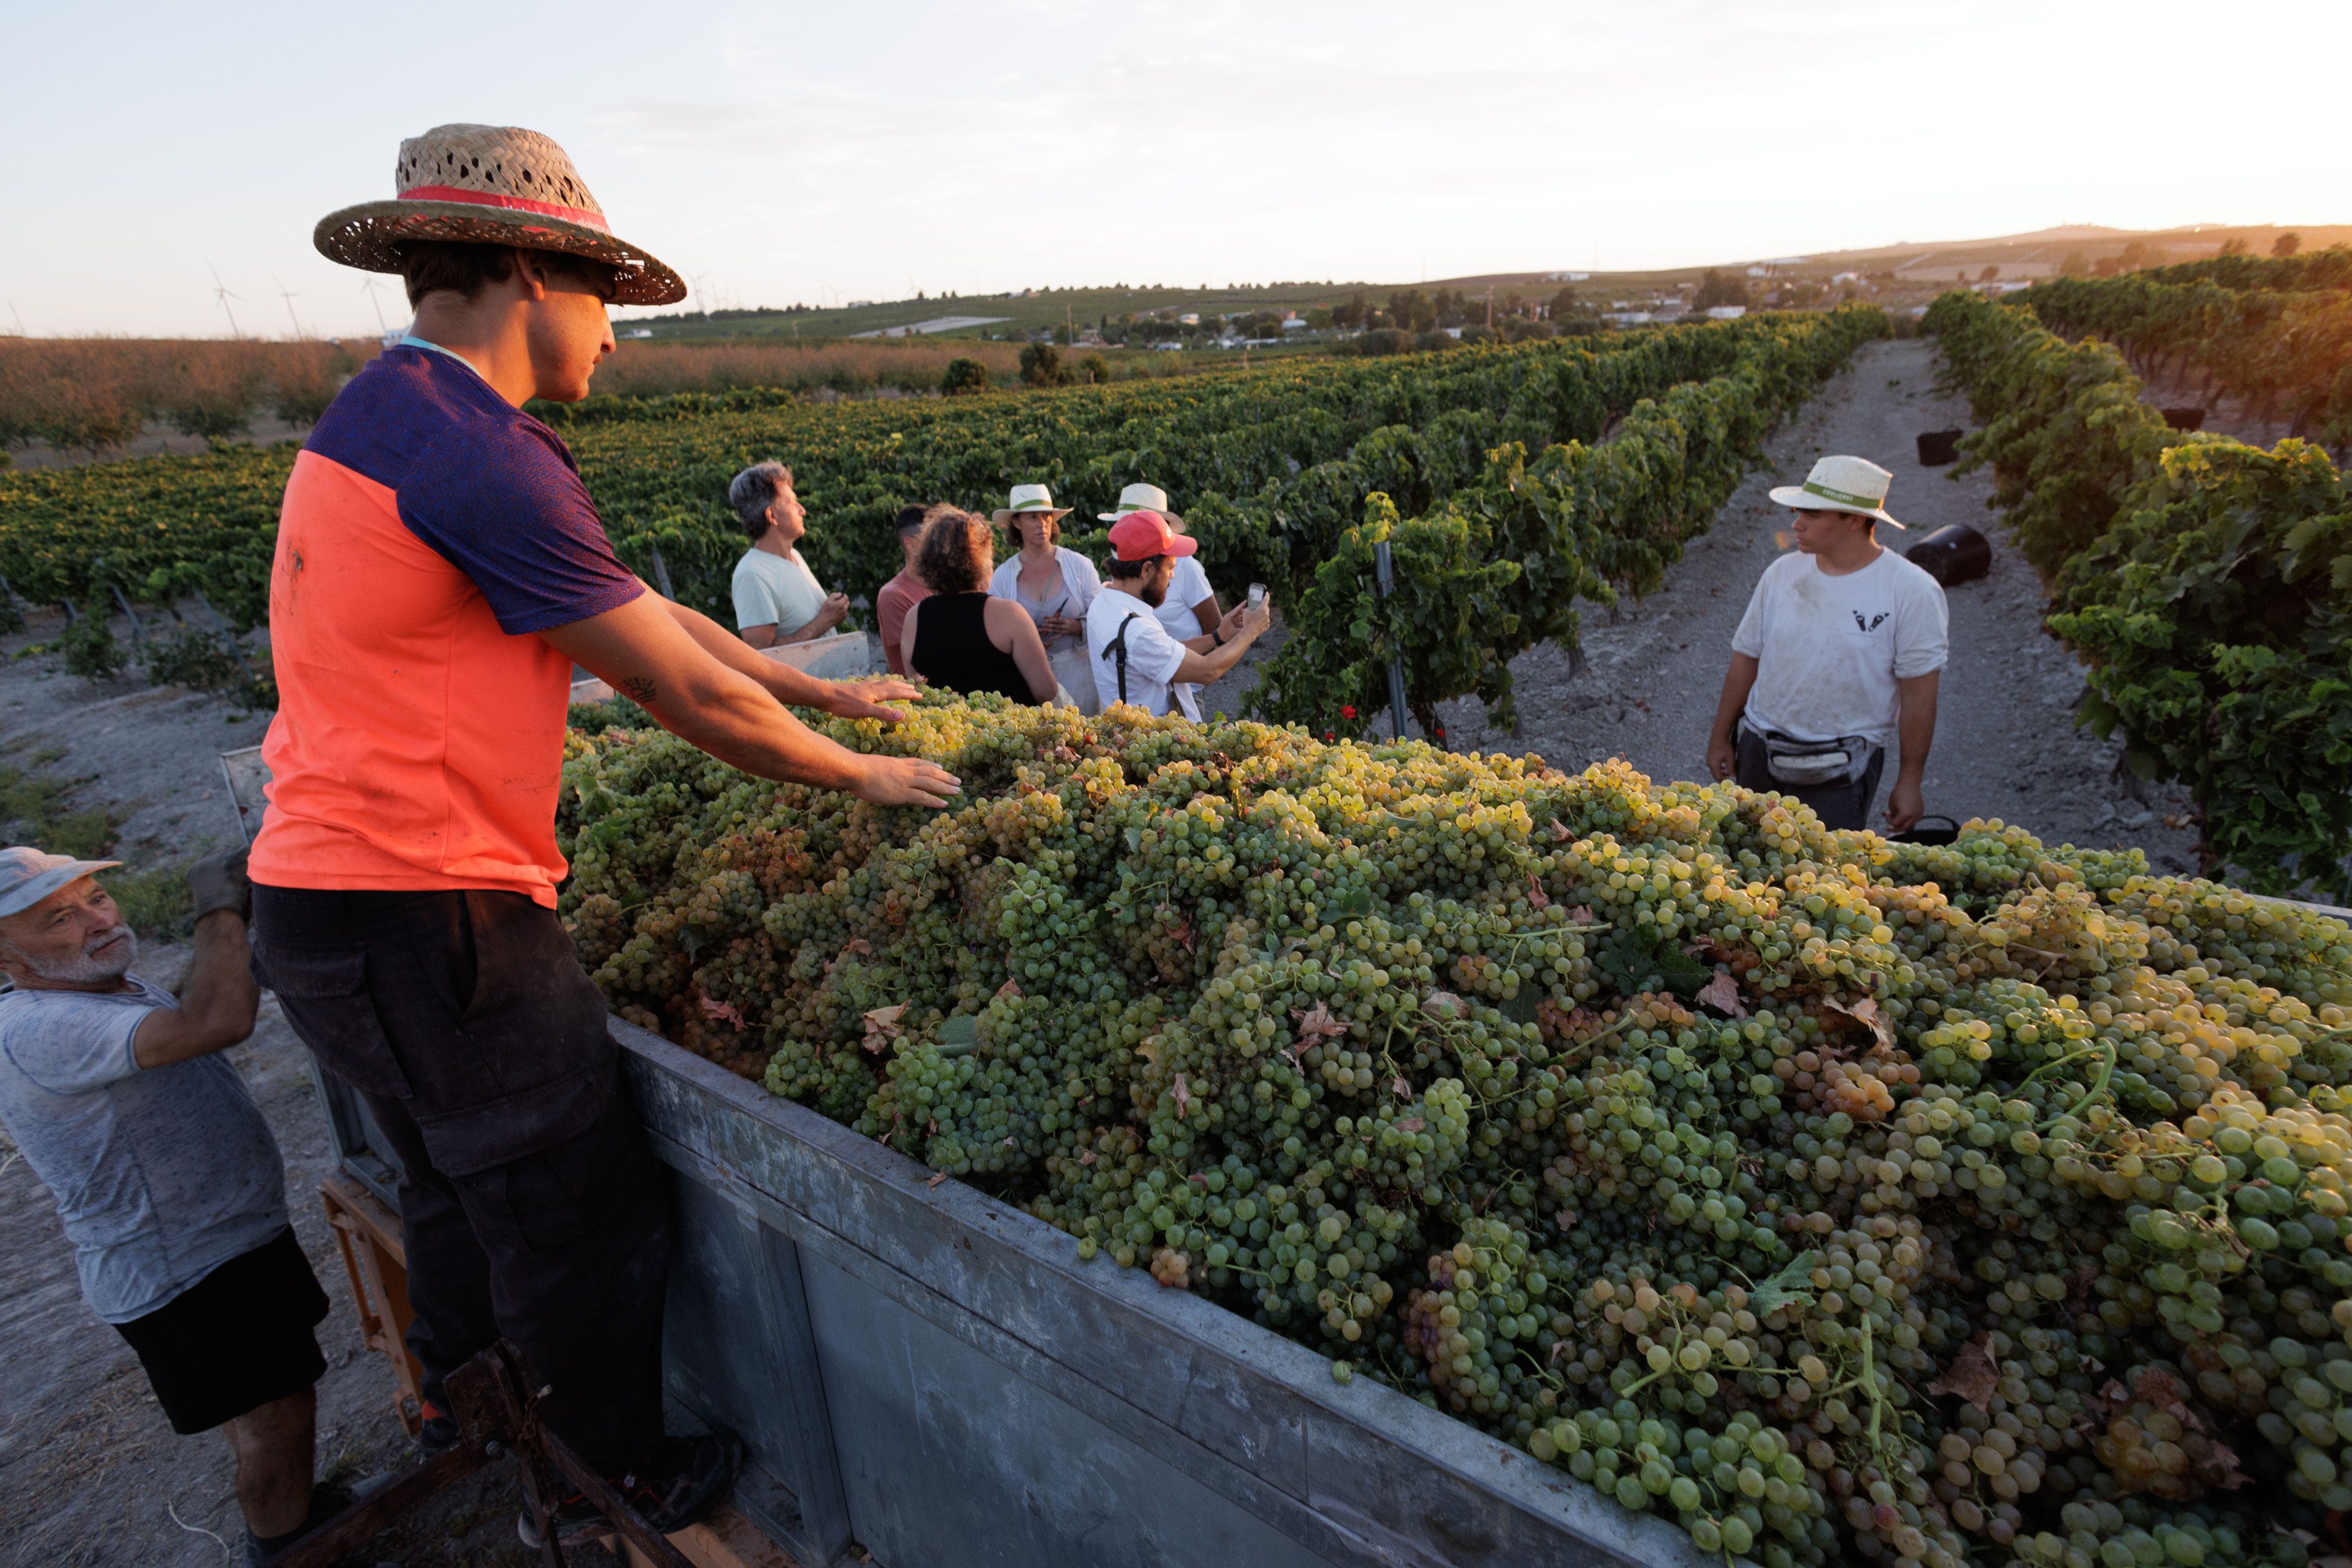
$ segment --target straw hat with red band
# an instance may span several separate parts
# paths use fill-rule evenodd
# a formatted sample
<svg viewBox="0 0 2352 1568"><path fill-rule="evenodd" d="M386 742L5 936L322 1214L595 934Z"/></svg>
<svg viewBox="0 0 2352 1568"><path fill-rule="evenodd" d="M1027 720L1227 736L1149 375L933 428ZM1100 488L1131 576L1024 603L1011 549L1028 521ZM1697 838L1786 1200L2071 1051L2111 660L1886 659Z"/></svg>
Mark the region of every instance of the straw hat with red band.
<svg viewBox="0 0 2352 1568"><path fill-rule="evenodd" d="M1144 562L1161 556L1181 557L1194 555L1199 543L1190 537L1174 533L1161 515L1152 510L1139 509L1127 512L1109 528L1108 537L1117 560L1128 563Z"/></svg>
<svg viewBox="0 0 2352 1568"><path fill-rule="evenodd" d="M404 240L484 243L573 254L610 265L616 273L615 304L651 305L674 303L687 297L686 284L673 270L643 250L613 237L606 218L562 149L549 137L520 128L452 124L403 141L395 173L396 197L347 207L322 219L314 231L314 246L330 259L367 271L400 272L400 246Z"/></svg>

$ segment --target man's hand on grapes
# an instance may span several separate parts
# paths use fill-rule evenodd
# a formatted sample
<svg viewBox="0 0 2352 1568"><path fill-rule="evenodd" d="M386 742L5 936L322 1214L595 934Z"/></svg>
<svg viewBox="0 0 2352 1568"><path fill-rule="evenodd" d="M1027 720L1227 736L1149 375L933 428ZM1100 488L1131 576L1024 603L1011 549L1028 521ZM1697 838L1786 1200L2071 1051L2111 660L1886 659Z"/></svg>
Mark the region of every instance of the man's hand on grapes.
<svg viewBox="0 0 2352 1568"><path fill-rule="evenodd" d="M935 763L921 758L868 757L865 777L852 789L856 797L874 804L943 807L961 791L961 779Z"/></svg>
<svg viewBox="0 0 2352 1568"><path fill-rule="evenodd" d="M879 678L867 680L835 682L823 710L845 718L875 718L892 725L905 720L905 710L882 705L887 703L907 701L918 695L921 688L908 681L893 678Z"/></svg>

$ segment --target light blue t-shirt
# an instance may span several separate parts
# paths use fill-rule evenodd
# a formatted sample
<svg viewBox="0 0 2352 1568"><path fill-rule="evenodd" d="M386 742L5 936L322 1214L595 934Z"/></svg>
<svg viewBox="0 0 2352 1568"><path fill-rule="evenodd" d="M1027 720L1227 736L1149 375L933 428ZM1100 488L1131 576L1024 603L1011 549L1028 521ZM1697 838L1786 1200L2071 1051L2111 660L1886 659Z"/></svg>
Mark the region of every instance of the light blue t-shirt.
<svg viewBox="0 0 2352 1568"><path fill-rule="evenodd" d="M150 1011L179 1005L169 993L132 976L130 989L112 993L16 989L0 995L0 1117L31 1169L54 1193L66 1236L74 1244L83 1292L94 1311L110 1324L125 1322L155 1312L222 1264L268 1241L289 1224L282 1156L238 1071L216 1053L154 1069L140 1070L132 1054L132 1033Z"/></svg>

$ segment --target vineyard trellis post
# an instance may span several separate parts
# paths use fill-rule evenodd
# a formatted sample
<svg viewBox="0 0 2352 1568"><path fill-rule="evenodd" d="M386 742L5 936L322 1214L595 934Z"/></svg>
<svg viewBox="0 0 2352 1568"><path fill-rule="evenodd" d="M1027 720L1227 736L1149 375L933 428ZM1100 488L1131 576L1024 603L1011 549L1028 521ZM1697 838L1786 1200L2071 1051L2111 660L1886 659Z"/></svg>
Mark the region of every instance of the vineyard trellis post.
<svg viewBox="0 0 2352 1568"><path fill-rule="evenodd" d="M1407 711L1403 678L1395 642L1391 636L1387 666L1387 679L1394 739L1401 742L1404 737ZM1391 544L1386 540L1380 540L1374 546L1377 592L1384 605L1391 596L1393 586Z"/></svg>

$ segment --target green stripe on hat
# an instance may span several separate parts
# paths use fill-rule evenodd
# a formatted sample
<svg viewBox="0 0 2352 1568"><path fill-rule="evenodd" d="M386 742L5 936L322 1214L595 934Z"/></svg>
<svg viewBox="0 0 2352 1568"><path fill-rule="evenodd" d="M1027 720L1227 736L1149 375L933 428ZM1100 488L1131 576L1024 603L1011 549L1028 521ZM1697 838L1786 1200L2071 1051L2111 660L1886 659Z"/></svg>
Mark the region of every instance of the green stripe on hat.
<svg viewBox="0 0 2352 1568"><path fill-rule="evenodd" d="M1854 494L1833 488L1809 478L1801 487L1804 492L1844 504L1867 507L1874 511L1883 508L1883 498Z"/></svg>

